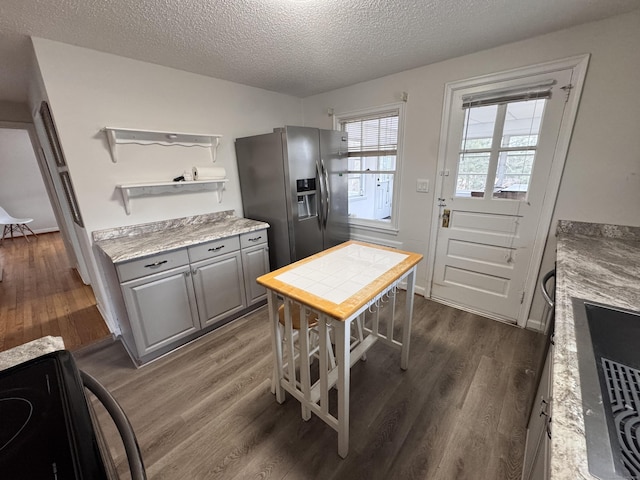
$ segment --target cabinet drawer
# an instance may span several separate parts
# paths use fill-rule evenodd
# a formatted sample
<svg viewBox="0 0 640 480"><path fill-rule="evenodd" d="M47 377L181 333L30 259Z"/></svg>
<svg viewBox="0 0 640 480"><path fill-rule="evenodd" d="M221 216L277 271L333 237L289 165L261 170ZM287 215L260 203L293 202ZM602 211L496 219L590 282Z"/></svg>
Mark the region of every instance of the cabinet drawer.
<svg viewBox="0 0 640 480"><path fill-rule="evenodd" d="M151 274L165 271L174 268L188 264L189 260L186 249L182 249L175 251L162 253L141 259L117 264L116 267L120 281L123 282Z"/></svg>
<svg viewBox="0 0 640 480"><path fill-rule="evenodd" d="M191 262L195 262L220 255L230 253L239 250L240 246L240 242L237 235L233 236L190 247L188 247L188 254Z"/></svg>
<svg viewBox="0 0 640 480"><path fill-rule="evenodd" d="M255 245L267 242L267 233L266 229L262 229L264 230L259 230L242 234L241 233L240 237L241 248L246 248Z"/></svg>

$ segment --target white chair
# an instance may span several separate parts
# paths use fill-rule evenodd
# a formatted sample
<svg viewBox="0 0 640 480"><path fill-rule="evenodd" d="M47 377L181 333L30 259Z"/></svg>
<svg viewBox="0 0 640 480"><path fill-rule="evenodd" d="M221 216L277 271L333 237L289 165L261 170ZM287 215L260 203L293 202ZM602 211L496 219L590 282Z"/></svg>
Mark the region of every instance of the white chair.
<svg viewBox="0 0 640 480"><path fill-rule="evenodd" d="M20 231L27 241L29 241L25 229L37 238L37 236L27 224L34 220L31 218L15 218L10 215L0 206L0 225L4 225L2 238L0 242L3 242L8 232L12 239L14 238L14 231Z"/></svg>
<svg viewBox="0 0 640 480"><path fill-rule="evenodd" d="M285 306L281 304L278 310L279 329L281 334L283 357L287 356L285 361L283 360L283 379L306 397L310 397L312 385L310 367L314 357L319 359L321 354L320 349L321 344L317 313L311 311L292 301L290 305L291 327L291 339L285 327ZM360 315L352 325L355 331L351 336L351 349L362 343L364 334L363 321L364 315ZM332 327L329 326L326 331L327 360L329 370L333 370L336 366L336 361L331 339ZM301 336L301 314L307 319L308 335L305 348ZM276 371L274 367L271 385L271 392L275 394L277 378ZM310 411L302 406L302 417L307 421L310 417ZM306 349L309 357L305 358L300 353ZM366 356L362 355L362 360L366 360Z"/></svg>
<svg viewBox="0 0 640 480"><path fill-rule="evenodd" d="M307 312L309 332L310 357L314 357L319 358L319 333L316 327L318 322L317 314L311 312ZM299 367L297 363L299 358L298 340L300 328L300 306L297 304L291 304L291 309L294 349L292 357L294 368ZM285 327L284 305L280 305L278 311L281 335L284 349L286 352L287 334ZM334 354L329 336L329 332L327 332L327 351L331 369L336 366ZM288 379L288 358L284 366L284 374L286 379ZM272 393L275 393L275 370L272 382Z"/></svg>

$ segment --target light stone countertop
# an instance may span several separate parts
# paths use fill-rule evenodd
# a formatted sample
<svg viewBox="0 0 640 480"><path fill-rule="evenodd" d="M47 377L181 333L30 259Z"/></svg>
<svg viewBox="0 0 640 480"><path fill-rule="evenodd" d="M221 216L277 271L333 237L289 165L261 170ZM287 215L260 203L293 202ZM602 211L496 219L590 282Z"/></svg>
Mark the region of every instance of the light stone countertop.
<svg viewBox="0 0 640 480"><path fill-rule="evenodd" d="M46 336L1 352L0 353L0 371L27 361L52 352L64 349L64 343L62 338L57 336Z"/></svg>
<svg viewBox="0 0 640 480"><path fill-rule="evenodd" d="M551 449L551 480L596 479L588 470L584 424L572 301L573 297L631 310L640 310L640 227L624 227L576 222L560 221L558 226L556 279L555 342L553 364L552 440Z"/></svg>
<svg viewBox="0 0 640 480"><path fill-rule="evenodd" d="M231 236L268 228L270 224L263 222L244 218L236 217L233 210L227 211L131 226L96 231L92 233L94 244L100 249L115 263L123 262L199 244Z"/></svg>

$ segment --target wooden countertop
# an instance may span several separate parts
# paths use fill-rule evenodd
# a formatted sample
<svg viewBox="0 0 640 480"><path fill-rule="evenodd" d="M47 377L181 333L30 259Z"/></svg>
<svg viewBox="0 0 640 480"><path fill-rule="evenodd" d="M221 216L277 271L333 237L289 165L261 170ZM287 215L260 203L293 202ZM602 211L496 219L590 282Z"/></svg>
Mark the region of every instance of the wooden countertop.
<svg viewBox="0 0 640 480"><path fill-rule="evenodd" d="M420 254L356 241L349 241L257 278L257 282L267 288L320 311L338 320L343 321L351 316L418 263L424 257ZM327 293L320 293L324 286Z"/></svg>

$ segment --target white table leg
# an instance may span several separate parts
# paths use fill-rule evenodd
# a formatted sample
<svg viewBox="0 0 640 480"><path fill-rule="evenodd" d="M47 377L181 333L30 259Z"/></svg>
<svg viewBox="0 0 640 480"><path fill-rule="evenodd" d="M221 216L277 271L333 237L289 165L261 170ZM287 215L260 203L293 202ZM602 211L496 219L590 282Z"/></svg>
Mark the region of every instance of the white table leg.
<svg viewBox="0 0 640 480"><path fill-rule="evenodd" d="M406 303L405 312L405 318L403 324L402 339L401 362L401 369L407 370L408 366L410 339L411 327L413 312L416 267L413 267L410 271L407 277Z"/></svg>
<svg viewBox="0 0 640 480"><path fill-rule="evenodd" d="M322 418L328 416L328 408L329 404L328 395L328 357L327 352L329 344L328 337L328 328L326 315L321 315L319 318L318 328L319 326L319 366L320 370L319 374L320 378L320 403Z"/></svg>
<svg viewBox="0 0 640 480"><path fill-rule="evenodd" d="M337 385L338 395L338 453L343 459L347 456L349 448L349 409L350 367L350 319L342 322L334 322L334 329L336 337L336 341L338 377Z"/></svg>
<svg viewBox="0 0 640 480"><path fill-rule="evenodd" d="M285 398L285 393L281 383L283 376L282 342L282 340L279 326L277 296L274 291L267 289L269 319L272 327L272 343L274 355L274 367L273 372L274 378L272 383L272 387L275 391L276 399L278 403L283 403Z"/></svg>
<svg viewBox="0 0 640 480"><path fill-rule="evenodd" d="M309 407L311 403L310 378L309 329L308 325L307 308L300 306L300 329L299 333L300 355L300 376L302 391L305 401L301 403L301 413L303 420L308 421L311 417L311 411Z"/></svg>

